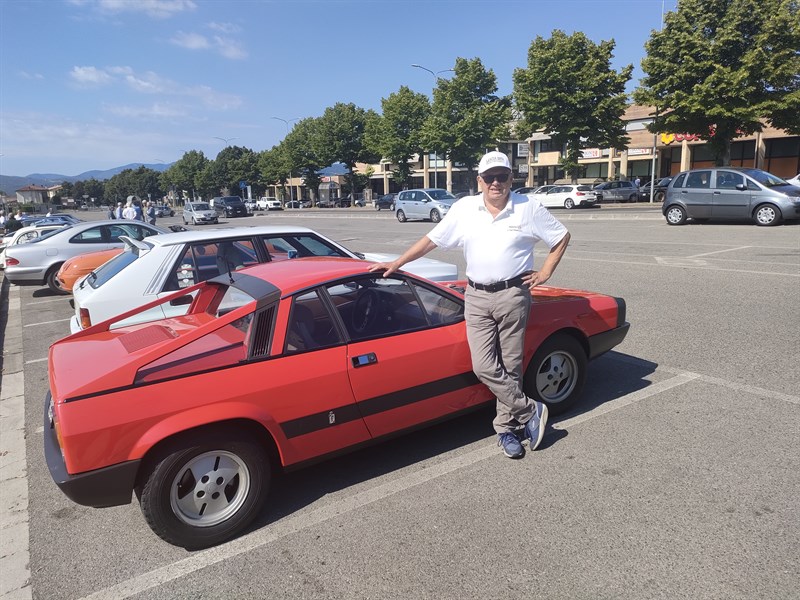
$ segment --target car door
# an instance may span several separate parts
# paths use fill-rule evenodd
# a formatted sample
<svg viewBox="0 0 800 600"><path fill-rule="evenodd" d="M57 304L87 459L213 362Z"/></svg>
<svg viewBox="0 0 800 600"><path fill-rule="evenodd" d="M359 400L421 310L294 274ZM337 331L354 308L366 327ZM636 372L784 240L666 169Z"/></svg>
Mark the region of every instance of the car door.
<svg viewBox="0 0 800 600"><path fill-rule="evenodd" d="M743 174L735 171L717 170L715 174L715 178L712 193L712 206L711 217L717 219L745 219L749 217L751 200L751 192L748 188Z"/></svg>
<svg viewBox="0 0 800 600"><path fill-rule="evenodd" d="M683 186L680 190L680 197L683 201L687 209L688 216L692 218L711 218L713 190L711 188L711 170L700 170L689 172Z"/></svg>
<svg viewBox="0 0 800 600"><path fill-rule="evenodd" d="M559 207L563 205L563 199L569 188L562 186L553 186L542 198L542 205L546 207Z"/></svg>
<svg viewBox="0 0 800 600"><path fill-rule="evenodd" d="M326 287L326 292L349 338L346 365L354 395L361 414L373 438L418 425L489 400L492 396L473 374L463 318L463 302L437 289L406 278L364 276Z"/></svg>

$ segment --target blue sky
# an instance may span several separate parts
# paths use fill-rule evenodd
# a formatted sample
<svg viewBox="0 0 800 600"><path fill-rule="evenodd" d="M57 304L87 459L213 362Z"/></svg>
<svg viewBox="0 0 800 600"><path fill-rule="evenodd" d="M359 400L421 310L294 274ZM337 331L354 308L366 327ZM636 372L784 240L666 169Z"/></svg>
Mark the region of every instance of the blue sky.
<svg viewBox="0 0 800 600"><path fill-rule="evenodd" d="M320 115L339 100L380 111L380 101L403 85L422 93L430 93L434 80L430 73L411 67L414 62L436 71L452 67L456 57L478 58L497 75L500 94L511 94L513 69L526 66L528 48L537 35L547 38L552 30L582 31L595 42L613 37L616 43L614 66L635 65L633 84L642 76L640 64L651 29L660 27L662 11L674 9L676 0L346 0L216 0L0 0L0 174L22 176L33 173L75 174L133 163L171 163L193 148L213 159L226 142L259 151L276 145L286 133L286 125L272 116L288 120Z"/></svg>

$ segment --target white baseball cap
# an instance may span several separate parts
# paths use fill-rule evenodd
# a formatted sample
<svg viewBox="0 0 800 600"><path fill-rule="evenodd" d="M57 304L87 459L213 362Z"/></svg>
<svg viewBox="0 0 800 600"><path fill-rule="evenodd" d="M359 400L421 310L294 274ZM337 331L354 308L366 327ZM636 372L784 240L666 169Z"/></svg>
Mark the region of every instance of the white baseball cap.
<svg viewBox="0 0 800 600"><path fill-rule="evenodd" d="M493 168L503 168L511 170L511 166L507 155L498 151L492 151L485 154L480 160L478 168L478 174L480 175Z"/></svg>

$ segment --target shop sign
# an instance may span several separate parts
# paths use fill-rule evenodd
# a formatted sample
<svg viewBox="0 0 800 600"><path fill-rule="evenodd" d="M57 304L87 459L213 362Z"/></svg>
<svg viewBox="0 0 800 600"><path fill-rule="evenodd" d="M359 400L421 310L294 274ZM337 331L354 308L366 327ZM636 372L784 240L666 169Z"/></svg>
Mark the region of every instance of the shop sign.
<svg viewBox="0 0 800 600"><path fill-rule="evenodd" d="M525 143L517 143L517 157L521 158L529 156L529 151L530 147L528 143L524 142Z"/></svg>
<svg viewBox="0 0 800 600"><path fill-rule="evenodd" d="M682 133L677 134L669 133L661 133L661 140L666 146L674 142L691 141L699 141L701 140L700 136L696 134Z"/></svg>
<svg viewBox="0 0 800 600"><path fill-rule="evenodd" d="M523 163L518 165L518 173L523 174L527 174L529 171L529 166L527 163Z"/></svg>
<svg viewBox="0 0 800 600"><path fill-rule="evenodd" d="M629 156L647 155L651 154L651 148L630 148L627 152Z"/></svg>
<svg viewBox="0 0 800 600"><path fill-rule="evenodd" d="M601 158L601 153L600 149L595 148L593 149L582 149L582 158L586 159L591 158Z"/></svg>

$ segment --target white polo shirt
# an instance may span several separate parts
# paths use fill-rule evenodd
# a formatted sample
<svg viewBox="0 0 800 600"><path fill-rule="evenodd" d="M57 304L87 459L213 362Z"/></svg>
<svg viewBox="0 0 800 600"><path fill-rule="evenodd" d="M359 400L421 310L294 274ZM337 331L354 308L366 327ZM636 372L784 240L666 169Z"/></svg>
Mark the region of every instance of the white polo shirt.
<svg viewBox="0 0 800 600"><path fill-rule="evenodd" d="M510 193L509 201L504 209L494 219L485 207L482 194L462 198L455 203L443 219L426 236L439 247L444 249L462 247L466 261L466 276L472 281L483 284L489 284L513 278L525 272L534 270L534 246L539 241L545 242L551 249L563 239L568 231L540 202L522 194Z"/></svg>

